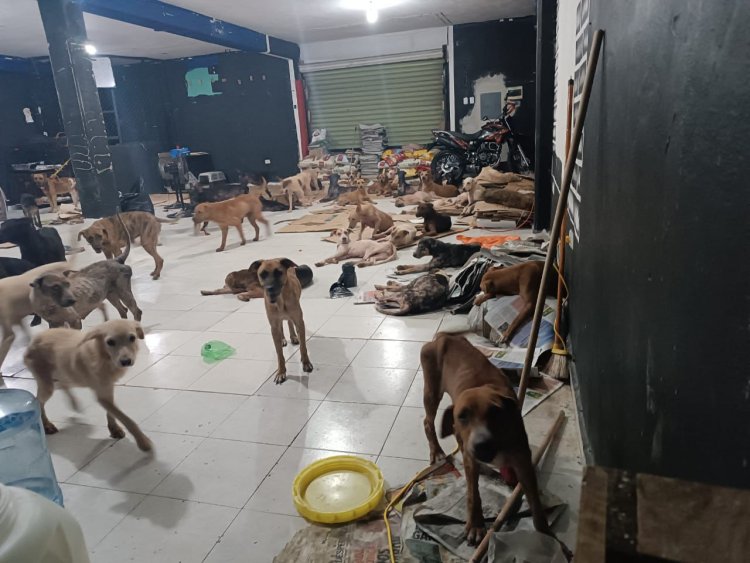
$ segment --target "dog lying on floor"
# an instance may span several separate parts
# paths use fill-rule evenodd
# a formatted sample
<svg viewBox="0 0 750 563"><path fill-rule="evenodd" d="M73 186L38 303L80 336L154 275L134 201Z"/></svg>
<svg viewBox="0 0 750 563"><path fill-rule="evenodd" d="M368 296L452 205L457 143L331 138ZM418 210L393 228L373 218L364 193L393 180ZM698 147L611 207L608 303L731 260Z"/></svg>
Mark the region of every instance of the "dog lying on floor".
<svg viewBox="0 0 750 563"><path fill-rule="evenodd" d="M400 316L405 315L413 315L430 312L442 308L447 299L449 282L448 277L440 273L434 274L425 274L405 285L390 280L386 285L375 285L376 292L376 309L383 314Z"/></svg>
<svg viewBox="0 0 750 563"><path fill-rule="evenodd" d="M476 298L474 304L478 306L490 299L501 296L518 295L523 299L523 305L503 335L501 340L502 344L509 342L513 335L524 322L531 318L541 283L544 266L544 261L533 260L507 267L501 266L492 268L485 273L480 284L483 294ZM545 289L546 295L555 296L557 291L557 276L552 276Z"/></svg>
<svg viewBox="0 0 750 563"><path fill-rule="evenodd" d="M137 321L141 320L142 312L138 306L131 288L132 270L125 262L130 252L129 238L124 253L114 259L96 262L78 271L53 272L40 275L31 284L30 299L34 312L49 323L51 327L62 327L66 325L79 331L82 327L82 320L95 309L100 309L106 321L107 315L102 301L108 300L117 310L121 318L125 319L129 310Z"/></svg>
<svg viewBox="0 0 750 563"><path fill-rule="evenodd" d="M79 201L79 197L75 179L66 177L52 176L47 177L44 173L34 173L32 177L33 182L41 189L45 196L49 199L52 213L56 213L59 207L57 200L58 194L69 193L75 208L80 208Z"/></svg>
<svg viewBox="0 0 750 563"><path fill-rule="evenodd" d="M373 230L372 238L374 239L381 235L392 227L394 223L392 217L388 214L380 210L372 204L362 204L358 202L355 209L349 212L349 229L354 229L358 222L360 226L358 239L361 240L365 227L371 227Z"/></svg>
<svg viewBox="0 0 750 563"><path fill-rule="evenodd" d="M255 230L254 242L259 239L259 228L257 223L261 222L265 225L268 235L272 232L269 222L262 216L262 204L255 194L247 194L224 201L212 203L203 203L196 206L193 213L194 230L197 235L199 228L199 224L203 223L202 232L207 235L206 226L209 221L217 223L220 227L222 236L221 243L215 252L222 252L225 248L229 226L233 226L238 230L241 240L241 245L245 245L246 241L242 225L242 221L246 216Z"/></svg>
<svg viewBox="0 0 750 563"><path fill-rule="evenodd" d="M420 190L427 193L431 193L439 197L455 197L460 193L457 187L447 183L439 184L435 182L430 171L425 170L419 173L420 183Z"/></svg>
<svg viewBox="0 0 750 563"><path fill-rule="evenodd" d="M66 271L70 267L67 262L63 261L36 267L22 274L0 279L0 327L2 331L2 341L0 341L0 369L16 337L14 330L17 326L26 332L26 328L22 323L23 318L34 313L31 302L29 286L40 276L49 273ZM0 374L0 383L3 378Z"/></svg>
<svg viewBox="0 0 750 563"><path fill-rule="evenodd" d="M19 275L34 268L34 265L26 260L9 257L0 257L0 279L13 276Z"/></svg>
<svg viewBox="0 0 750 563"><path fill-rule="evenodd" d="M395 207L403 207L409 205L416 205L437 200L438 198L432 194L422 191L418 191L411 194L406 194L395 199Z"/></svg>
<svg viewBox="0 0 750 563"><path fill-rule="evenodd" d="M264 294L266 313L268 318L277 355L278 366L274 381L279 384L286 380L286 363L282 349L287 345L283 330L283 321L287 320L291 343L295 345L299 344L303 371L308 373L313 371L313 366L308 356L305 327L302 308L300 302L302 286L296 274L296 265L290 259L283 258L277 259L256 261L251 265L251 269L255 268Z"/></svg>
<svg viewBox="0 0 750 563"><path fill-rule="evenodd" d="M107 259L113 259L122 254L122 248L129 244L129 240L139 238L142 248L154 258L155 268L150 274L153 279L159 279L164 263L156 248L159 242L159 237L162 223L173 224L177 221L156 218L153 214L143 211L120 212L118 221L117 215L97 220L89 227L80 231L78 235L78 241L83 237L91 246L96 253L103 253Z"/></svg>
<svg viewBox="0 0 750 563"><path fill-rule="evenodd" d="M362 267L381 264L393 260L397 259L397 248L389 241L383 241L365 240L351 241L350 237L351 229L338 229L331 232L331 236L337 237L339 241L337 245L337 251L335 255L315 264L318 268L330 264L334 264L348 259L361 258L361 260L356 263L358 267Z"/></svg>
<svg viewBox="0 0 750 563"><path fill-rule="evenodd" d="M0 227L0 243L10 243L15 244L20 248L21 258L36 266L51 263L65 261L65 248L59 234L54 227L44 227L37 230L29 218L7 219Z"/></svg>
<svg viewBox="0 0 750 563"><path fill-rule="evenodd" d="M249 268L232 272L226 276L224 287L214 290L201 290L201 295L207 296L211 295L234 294L242 301L248 301L254 298L261 298L265 296L258 277L258 268L261 262L255 261ZM309 266L303 265L297 266L293 261L296 275L303 289L312 284L313 278L313 273Z"/></svg>
<svg viewBox="0 0 750 563"><path fill-rule="evenodd" d="M415 225L407 222L398 222L390 229L389 236L389 240L399 249L410 245L414 243L420 235Z"/></svg>
<svg viewBox="0 0 750 563"><path fill-rule="evenodd" d="M37 396L41 409L42 422L46 434L54 434L59 430L47 417L44 406L54 392L55 380L68 395L75 409L78 410L75 398L68 390L73 387L87 387L93 391L99 404L107 411L107 422L111 437L118 439L126 436L117 421L121 422L133 436L139 449L143 451L150 451L153 447L151 440L142 432L138 425L115 405L114 398L115 383L123 376L127 368L134 364L139 350L138 340L144 339L144 332L138 322L129 320L111 320L85 333L75 330L60 328L47 330L33 338L24 355L24 361L37 382Z"/></svg>
<svg viewBox="0 0 750 563"><path fill-rule="evenodd" d="M423 345L421 352L421 364L424 376L425 433L430 447L430 463L446 457L438 441L435 426L435 419L443 393L447 393L454 404L446 409L441 422L441 438L454 434L461 448L467 484L467 509L466 538L469 545L477 545L485 535L484 518L478 488L479 463L487 464L497 468L509 465L517 476L531 509L534 526L538 531L554 537L546 518L540 498L527 435L521 413L513 387L504 372L490 363L487 358L463 337L439 332L433 341Z"/></svg>
<svg viewBox="0 0 750 563"><path fill-rule="evenodd" d="M447 268L457 268L461 267L476 253L481 251L481 245L477 244L458 244L446 243L437 239L429 238L425 238L420 240L413 254L414 258L421 258L425 256L432 256L432 259L427 264L405 265L398 265L394 273L399 275L424 272Z"/></svg>

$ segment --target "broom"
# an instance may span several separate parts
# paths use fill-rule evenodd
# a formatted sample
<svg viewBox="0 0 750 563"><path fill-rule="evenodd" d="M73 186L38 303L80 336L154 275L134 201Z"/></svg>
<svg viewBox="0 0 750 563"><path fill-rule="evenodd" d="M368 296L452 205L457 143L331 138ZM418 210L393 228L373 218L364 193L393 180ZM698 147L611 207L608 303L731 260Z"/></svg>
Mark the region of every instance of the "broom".
<svg viewBox="0 0 750 563"><path fill-rule="evenodd" d="M567 301L567 289L564 279L564 265L566 241L566 234L567 213L562 218L560 230L558 248L558 264L557 271L558 275L557 304L556 316L553 327L555 336L550 358L543 371L548 375L558 380L568 381L569 377L569 354L565 345L565 340L560 333L560 329L563 306L563 293ZM565 156L567 161L571 138L573 92L574 82L570 78L568 82L565 142Z"/></svg>

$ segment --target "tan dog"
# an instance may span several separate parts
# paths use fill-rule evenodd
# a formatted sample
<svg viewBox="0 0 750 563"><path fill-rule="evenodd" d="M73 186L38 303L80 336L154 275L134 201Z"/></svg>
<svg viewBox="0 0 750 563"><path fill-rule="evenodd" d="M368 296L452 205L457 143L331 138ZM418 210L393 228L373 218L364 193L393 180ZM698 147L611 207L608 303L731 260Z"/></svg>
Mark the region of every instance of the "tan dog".
<svg viewBox="0 0 750 563"><path fill-rule="evenodd" d="M398 248L402 248L412 244L419 238L419 232L414 224L406 222L398 222L393 227L390 234L390 241Z"/></svg>
<svg viewBox="0 0 750 563"><path fill-rule="evenodd" d="M391 168L383 170L377 177L375 183L368 187L368 193L382 195L388 197L392 196L394 191L398 190L398 180L397 169Z"/></svg>
<svg viewBox="0 0 750 563"><path fill-rule="evenodd" d="M72 329L58 328L48 330L34 337L25 352L24 361L37 382L37 398L40 404L43 426L46 434L55 434L58 430L46 416L45 404L53 394L55 382L68 394L74 408L78 410L75 398L70 392L71 387L87 387L93 391L99 403L107 412L107 422L111 437L118 439L126 436L117 421L121 422L133 436L139 449L143 451L150 451L153 445L134 421L121 411L114 403L115 384L135 362L139 348L138 339L144 339L144 331L137 321L119 319L108 321L85 333Z"/></svg>
<svg viewBox="0 0 750 563"><path fill-rule="evenodd" d="M211 221L217 223L221 230L222 238L221 243L215 252L222 252L225 248L229 226L233 226L237 229L241 239L241 245L245 245L246 241L241 221L246 217L254 228L255 234L253 241L259 240L259 228L257 223L260 222L264 224L269 235L271 231L270 223L262 216L262 204L257 196L253 194L245 194L221 202L205 203L198 204L195 208L193 214L194 228L197 235L200 223L204 223L202 230L204 234L209 235L205 229L207 222Z"/></svg>
<svg viewBox="0 0 750 563"><path fill-rule="evenodd" d="M467 484L467 521L465 529L468 545L475 545L481 541L485 534L484 520L478 486L479 462L499 468L510 466L516 473L531 508L534 526L540 532L554 536L548 524L540 498L528 440L517 399L511 384L504 372L490 363L482 354L463 337L439 332L432 342L425 344L421 351L421 364L424 376L425 431L430 448L430 462L434 463L445 456L436 436L435 419L443 393L447 393L454 403L445 411L441 425L441 438L454 434L461 449Z"/></svg>
<svg viewBox="0 0 750 563"><path fill-rule="evenodd" d="M275 383L279 384L286 380L286 363L283 352L283 347L287 345L283 330L283 320L287 321L292 344L299 344L303 370L308 373L312 371L313 367L308 356L305 327L300 300L302 288L295 272L295 263L288 259L283 258L268 260L260 260L253 263L249 269L257 268L259 280L264 292L265 306L277 355L278 367L275 377Z"/></svg>
<svg viewBox="0 0 750 563"><path fill-rule="evenodd" d="M397 250L393 243L389 241L360 240L356 241L351 241L350 235L351 229L339 229L332 231L331 236L338 237L337 251L335 255L315 264L318 268L330 264L335 264L341 261L356 258L362 258L356 263L358 267L362 267L381 264L398 258Z"/></svg>
<svg viewBox="0 0 750 563"><path fill-rule="evenodd" d="M420 181L420 190L429 193L431 193L439 197L454 197L458 195L459 191L457 187L447 183L439 184L435 182L430 171L423 171L419 173Z"/></svg>
<svg viewBox="0 0 750 563"><path fill-rule="evenodd" d="M396 198L395 203L395 207L403 207L409 205L419 205L417 204L432 202L438 199L434 194L422 191L417 191L417 192Z"/></svg>
<svg viewBox="0 0 750 563"><path fill-rule="evenodd" d="M480 287L484 294L477 297L474 304L479 305L492 298L502 296L519 295L523 300L522 307L503 335L501 342L508 342L519 327L531 317L541 283L544 261L529 261L509 267L503 266L492 268L485 273L480 283ZM556 295L557 287L557 278L553 276L545 289L546 294L552 296Z"/></svg>
<svg viewBox="0 0 750 563"><path fill-rule="evenodd" d="M14 330L17 326L25 332L29 332L22 323L23 318L33 314L30 285L40 276L52 273L61 273L71 267L67 262L57 262L36 267L21 274L0 279L0 327L2 331L2 341L0 341L0 385L2 382L1 367L16 337Z"/></svg>
<svg viewBox="0 0 750 563"><path fill-rule="evenodd" d="M359 237L361 241L365 227L371 227L373 230L372 238L375 238L392 227L394 222L390 215L380 210L372 204L365 204L357 203L356 208L349 213L349 228L352 229L359 223L360 224Z"/></svg>
<svg viewBox="0 0 750 563"><path fill-rule="evenodd" d="M365 202L372 202L372 200L367 193L363 186L360 186L354 190L340 194L336 201L337 205L354 205L361 204Z"/></svg>
<svg viewBox="0 0 750 563"><path fill-rule="evenodd" d="M47 177L44 173L34 173L32 177L33 182L41 189L45 196L49 199L52 212L58 212L58 207L57 198L58 194L68 193L71 197L75 208L79 208L79 197L76 185L76 180L73 178L54 176Z"/></svg>
<svg viewBox="0 0 750 563"><path fill-rule="evenodd" d="M312 205L313 191L318 189L318 171L314 169L309 169L282 180L282 187L289 201L289 213L293 210L295 196L302 206L308 206Z"/></svg>
<svg viewBox="0 0 750 563"><path fill-rule="evenodd" d="M91 226L79 232L78 237L79 242L83 236L96 253L103 253L107 259L113 259L120 255L123 247L128 245L128 233L132 241L139 237L142 248L154 258L155 268L150 274L153 279L159 279L164 263L156 248L159 242L159 237L162 223L172 224L176 222L158 218L152 214L144 211L121 212L122 223L118 220L116 215L95 221Z"/></svg>

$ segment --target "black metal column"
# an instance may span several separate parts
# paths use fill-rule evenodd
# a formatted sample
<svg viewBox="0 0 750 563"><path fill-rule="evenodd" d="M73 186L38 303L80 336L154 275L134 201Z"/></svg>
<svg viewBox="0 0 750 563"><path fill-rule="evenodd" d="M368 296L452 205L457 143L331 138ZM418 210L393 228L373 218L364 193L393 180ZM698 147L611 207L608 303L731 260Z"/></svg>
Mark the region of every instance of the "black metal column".
<svg viewBox="0 0 750 563"><path fill-rule="evenodd" d="M534 230L538 231L549 227L552 207L552 154L554 111L555 55L557 0L537 0L536 100L535 137L536 154L535 163L535 195Z"/></svg>
<svg viewBox="0 0 750 563"><path fill-rule="evenodd" d="M73 0L37 0L49 46L50 59L73 168L76 178L84 217L100 217L113 214L116 210L118 199L104 121L91 61L84 48L87 39L85 25L80 5Z"/></svg>

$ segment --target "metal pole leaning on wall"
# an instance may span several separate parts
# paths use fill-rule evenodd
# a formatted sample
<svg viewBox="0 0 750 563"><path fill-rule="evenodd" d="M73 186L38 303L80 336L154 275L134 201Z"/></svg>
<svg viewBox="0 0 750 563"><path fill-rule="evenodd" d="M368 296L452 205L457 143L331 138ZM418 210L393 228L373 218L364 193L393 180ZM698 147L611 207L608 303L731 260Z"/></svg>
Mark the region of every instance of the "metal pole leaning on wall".
<svg viewBox="0 0 750 563"><path fill-rule="evenodd" d="M597 30L594 34L583 87L581 101L578 111L569 152L566 156L565 167L553 223L550 232L550 239L534 313L525 360L521 377L518 394L519 404L523 404L528 384L528 380L538 337L545 300L545 288L553 269L553 263L555 259L555 251L560 235L560 227L567 208L567 202L576 160L575 156L579 148L585 119L604 35L604 30Z"/></svg>

